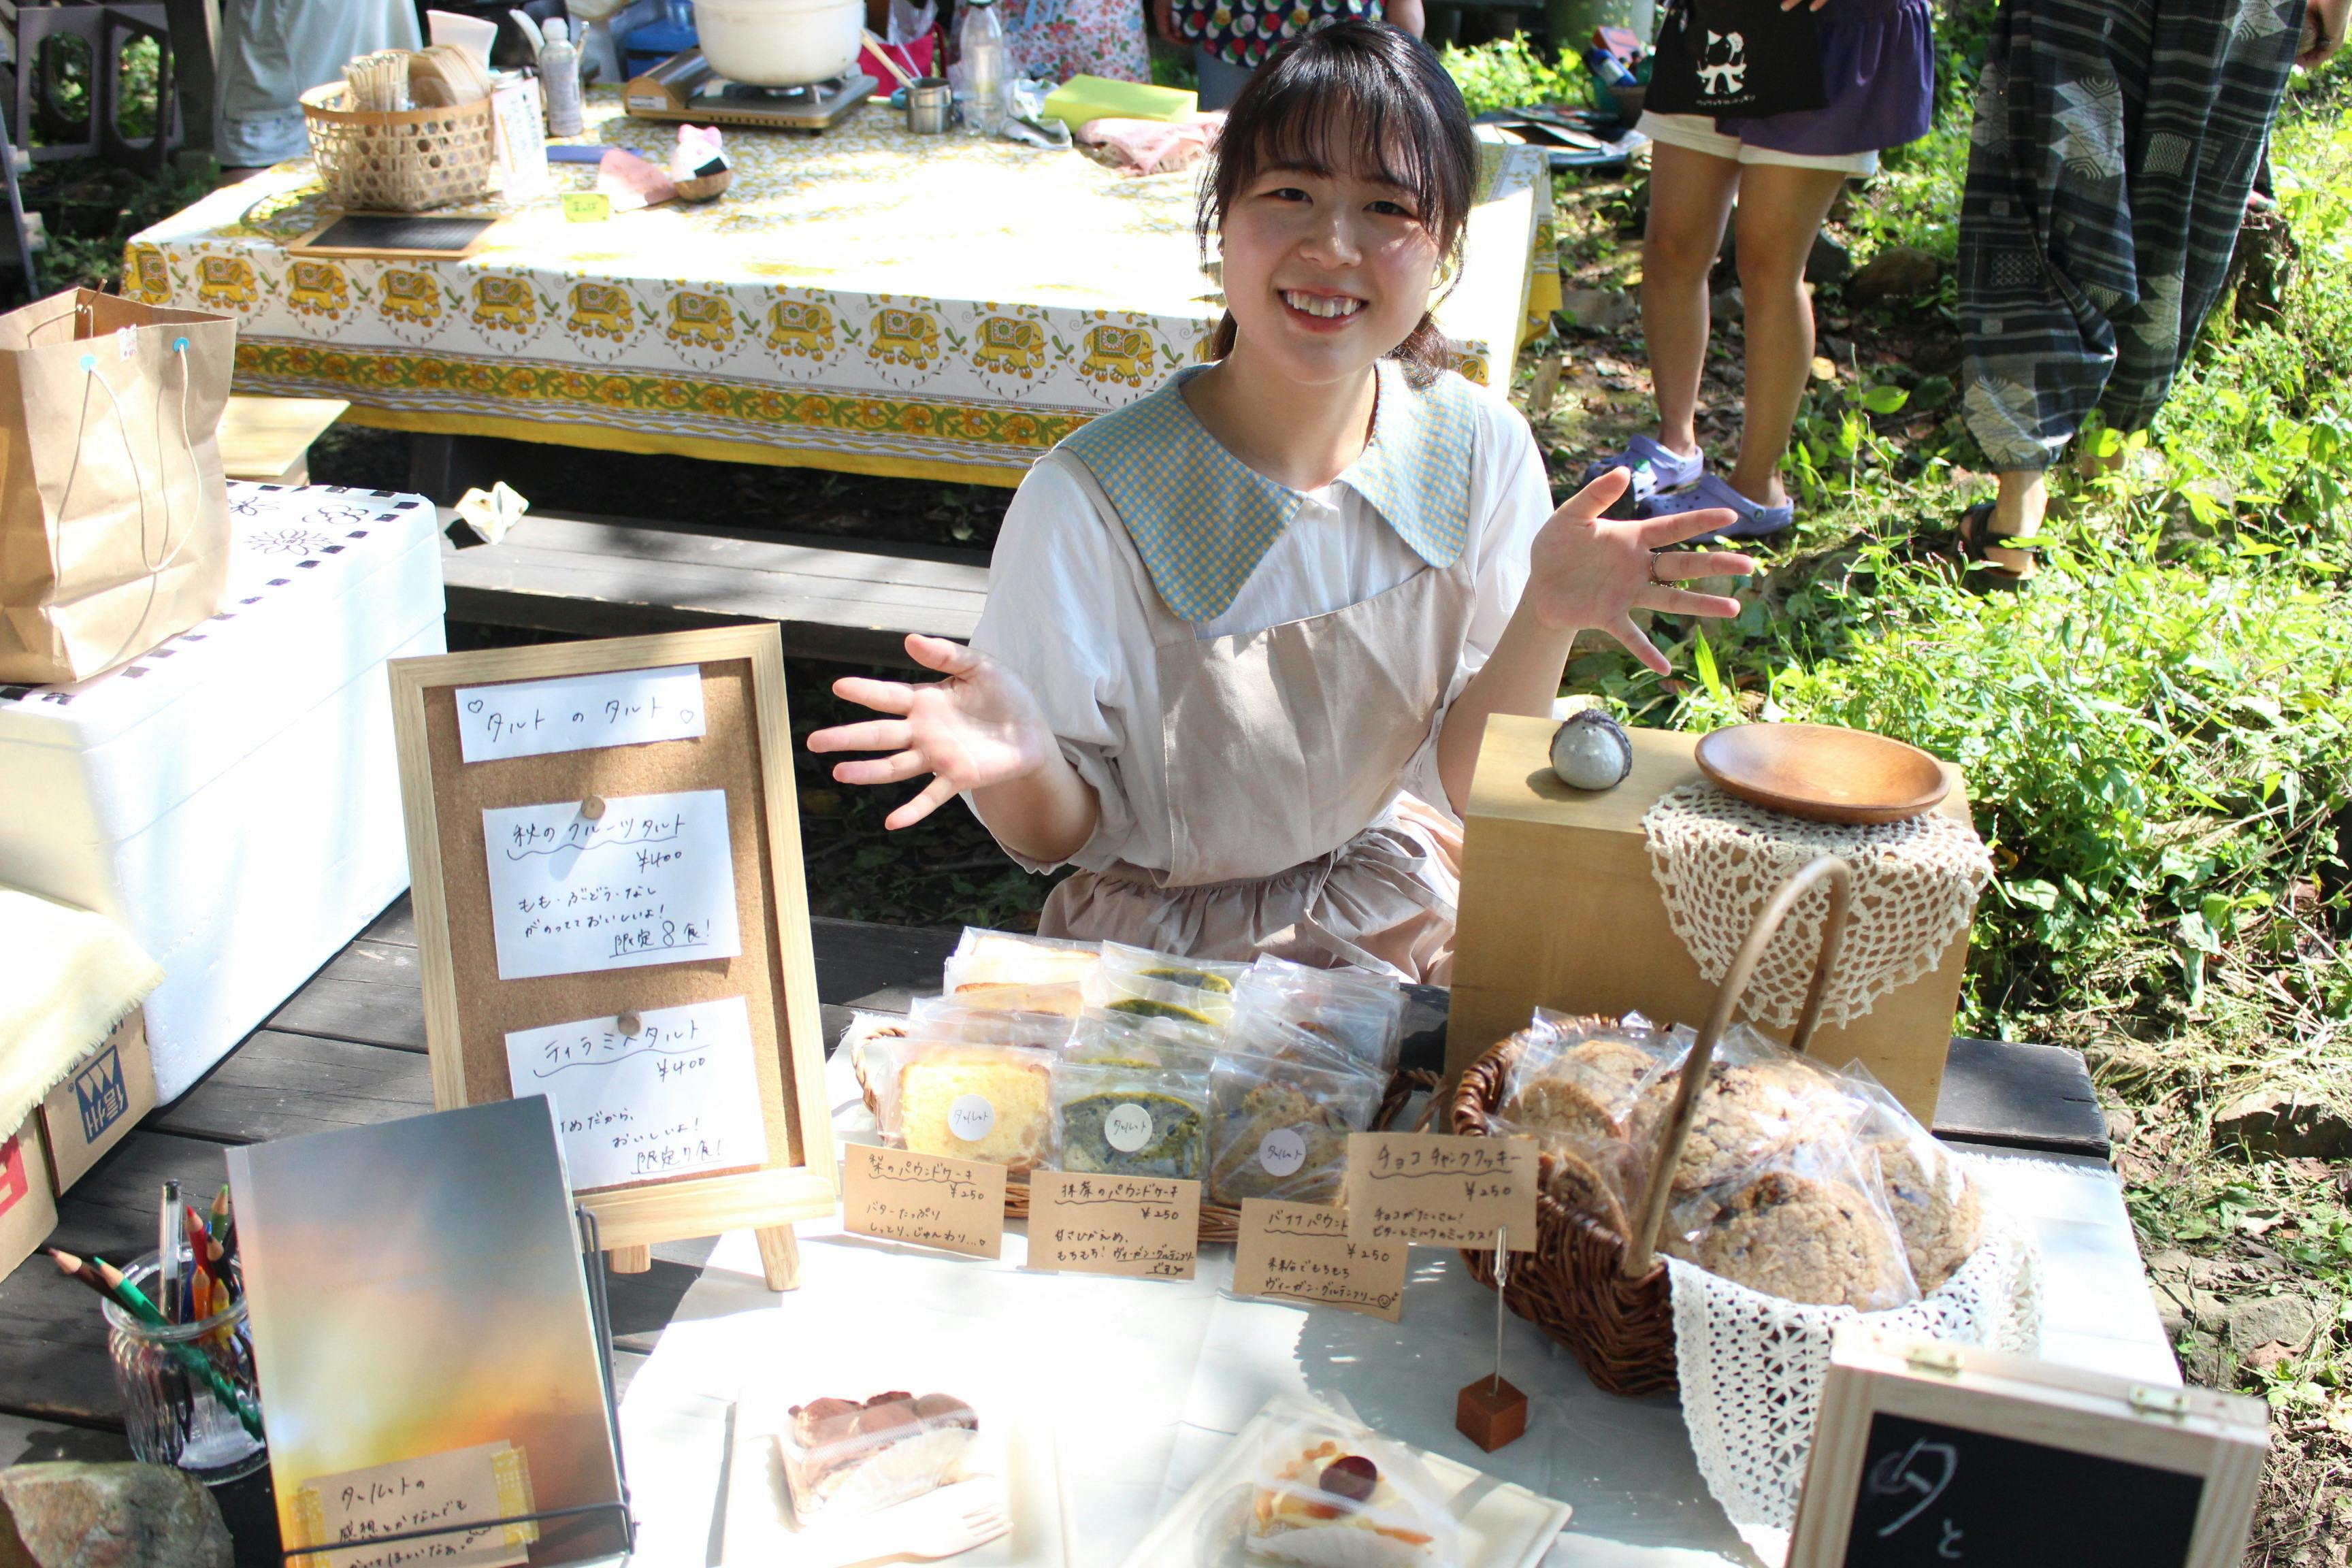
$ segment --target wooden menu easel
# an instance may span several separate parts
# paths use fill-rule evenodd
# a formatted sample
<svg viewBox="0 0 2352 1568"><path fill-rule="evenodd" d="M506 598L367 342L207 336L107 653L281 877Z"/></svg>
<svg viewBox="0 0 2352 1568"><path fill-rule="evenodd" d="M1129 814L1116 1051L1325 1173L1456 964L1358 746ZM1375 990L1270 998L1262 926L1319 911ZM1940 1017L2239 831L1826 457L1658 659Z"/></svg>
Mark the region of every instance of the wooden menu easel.
<svg viewBox="0 0 2352 1568"><path fill-rule="evenodd" d="M768 625L394 660L389 667L436 1109L512 1097L505 1040L508 1031L741 996L749 1012L768 1154L765 1165L605 1187L575 1194L594 1215L614 1271L648 1270L652 1244L752 1226L770 1289L793 1289L799 1270L793 1221L831 1214L836 1202L835 1147L822 1087L823 1047L793 786L780 632ZM725 791L741 952L733 957L501 981L493 932L483 814L486 809L713 788ZM456 689L691 665L699 669L706 731L694 737L464 763Z"/></svg>

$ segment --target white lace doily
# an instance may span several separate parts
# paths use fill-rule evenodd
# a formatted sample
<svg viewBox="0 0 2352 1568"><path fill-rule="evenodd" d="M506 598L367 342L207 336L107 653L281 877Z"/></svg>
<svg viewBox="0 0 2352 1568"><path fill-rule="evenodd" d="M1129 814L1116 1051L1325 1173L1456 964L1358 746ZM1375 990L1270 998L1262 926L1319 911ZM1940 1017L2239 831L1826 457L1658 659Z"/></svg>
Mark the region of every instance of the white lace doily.
<svg viewBox="0 0 2352 1568"><path fill-rule="evenodd" d="M1825 1000L1822 1022L1841 1026L1865 1014L1880 997L1930 973L1968 922L1993 869L1989 852L1971 826L1933 812L1892 825L1848 826L1797 818L1746 803L1703 781L1672 790L1654 803L1642 819L1647 850L1672 928L1709 983L1720 982L1768 900L1803 865L1826 853L1843 858L1854 873L1848 929ZM1802 1010L1828 906L1827 889L1820 887L1801 899L1767 950L1741 1005L1741 1015L1775 1028L1793 1026Z"/></svg>
<svg viewBox="0 0 2352 1568"><path fill-rule="evenodd" d="M1906 1307L1868 1315L1848 1307L1807 1306L1764 1295L1668 1257L1682 1406L1701 1475L1735 1527L1784 1531L1793 1526L1833 1333L1845 1322L1864 1321L1890 1332L2033 1355L2039 1348L2042 1316L2039 1250L2027 1226L1988 1211L1983 1239L1976 1251L1937 1292Z"/></svg>

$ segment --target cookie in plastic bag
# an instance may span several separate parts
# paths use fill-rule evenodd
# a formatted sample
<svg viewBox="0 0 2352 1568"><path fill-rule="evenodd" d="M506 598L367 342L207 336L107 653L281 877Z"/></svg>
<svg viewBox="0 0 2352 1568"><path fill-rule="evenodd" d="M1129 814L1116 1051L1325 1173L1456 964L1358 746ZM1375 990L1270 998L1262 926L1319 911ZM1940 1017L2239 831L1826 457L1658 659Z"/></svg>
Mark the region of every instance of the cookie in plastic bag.
<svg viewBox="0 0 2352 1568"><path fill-rule="evenodd" d="M1217 1058L1211 1078L1212 1132L1208 1196L1215 1202L1234 1206L1251 1197L1320 1205L1336 1201L1343 1188L1349 1135L1370 1130L1385 1093L1381 1080L1364 1073L1331 1070L1276 1058L1226 1055Z"/></svg>
<svg viewBox="0 0 2352 1568"><path fill-rule="evenodd" d="M1693 1124L1672 1181L1677 1202L1741 1176L1777 1156L1824 1142L1848 1141L1870 1107L1838 1074L1742 1024L1728 1028L1717 1047ZM1663 1134L1678 1087L1678 1072L1666 1069L1644 1084L1637 1114L1637 1138L1648 1148Z"/></svg>
<svg viewBox="0 0 2352 1568"><path fill-rule="evenodd" d="M1984 1216L1981 1199L1959 1158L1935 1139L1859 1062L1853 1062L1841 1074L1870 1107L1858 1131L1865 1148L1875 1157L1886 1200L1903 1237L1909 1265L1921 1294L1931 1294L1943 1286L1976 1249L1982 1238Z"/></svg>
<svg viewBox="0 0 2352 1568"><path fill-rule="evenodd" d="M1850 1306L1864 1311L1885 1310L1909 1304L1920 1297L1894 1215L1877 1184L1875 1164L1866 1151L1846 1137L1777 1152L1738 1175L1676 1206L1673 1222L1678 1238L1670 1249L1717 1275L1769 1296L1805 1304Z"/></svg>

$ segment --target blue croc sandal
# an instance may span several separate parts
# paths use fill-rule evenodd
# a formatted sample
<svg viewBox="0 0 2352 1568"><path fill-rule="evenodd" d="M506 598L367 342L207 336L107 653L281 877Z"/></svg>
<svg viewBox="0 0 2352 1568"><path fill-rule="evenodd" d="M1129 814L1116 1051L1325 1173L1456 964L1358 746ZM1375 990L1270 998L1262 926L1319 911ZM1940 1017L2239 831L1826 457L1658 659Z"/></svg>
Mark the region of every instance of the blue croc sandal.
<svg viewBox="0 0 2352 1568"><path fill-rule="evenodd" d="M1633 436L1622 452L1590 463L1580 482L1588 486L1613 468L1623 468L1632 471L1632 483L1623 500L1638 506L1655 494L1689 486L1701 479L1705 469L1704 452L1685 457L1677 455L1645 435Z"/></svg>
<svg viewBox="0 0 2352 1568"><path fill-rule="evenodd" d="M1730 525L1685 542L1686 545L1701 545L1727 541L1761 538L1785 531L1794 525L1793 503L1764 507L1739 494L1716 474L1702 474L1695 484L1672 491L1654 494L1640 506L1639 516L1652 518L1715 508L1731 510L1738 519Z"/></svg>

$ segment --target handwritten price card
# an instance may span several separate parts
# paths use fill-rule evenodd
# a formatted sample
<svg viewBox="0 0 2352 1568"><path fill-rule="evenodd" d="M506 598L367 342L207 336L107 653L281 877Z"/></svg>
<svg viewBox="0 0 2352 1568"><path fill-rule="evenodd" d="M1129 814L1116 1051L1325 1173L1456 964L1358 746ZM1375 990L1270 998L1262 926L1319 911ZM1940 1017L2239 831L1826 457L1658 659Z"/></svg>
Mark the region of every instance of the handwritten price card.
<svg viewBox="0 0 2352 1568"><path fill-rule="evenodd" d="M1195 1275L1201 1184L1193 1180L1112 1176L1040 1171L1031 1176L1031 1215L1028 1228L1030 1266L1039 1269L1094 1273L1139 1278L1188 1279Z"/></svg>
<svg viewBox="0 0 2352 1568"><path fill-rule="evenodd" d="M1003 1249L1006 1171L1002 1165L853 1144L846 1149L844 1202L846 1230L883 1239L913 1243L979 1258L1000 1258Z"/></svg>
<svg viewBox="0 0 2352 1568"><path fill-rule="evenodd" d="M1410 1247L1405 1241L1349 1241L1344 1211L1335 1206L1246 1198L1243 1203L1236 1247L1234 1290L1237 1294L1285 1298L1360 1312L1393 1322L1399 1321Z"/></svg>
<svg viewBox="0 0 2352 1568"><path fill-rule="evenodd" d="M592 819L576 801L483 810L499 977L504 981L734 956L741 952L725 791L703 790L607 799L602 816Z"/></svg>
<svg viewBox="0 0 2352 1568"><path fill-rule="evenodd" d="M706 732L699 667L687 666L456 689L461 756L465 763L698 737Z"/></svg>
<svg viewBox="0 0 2352 1568"><path fill-rule="evenodd" d="M315 1503L324 1544L364 1541L371 1537L420 1531L447 1531L446 1534L373 1547L359 1546L289 1558L299 1568L389 1568L427 1560L461 1568L502 1568L529 1562L528 1544L538 1537L534 1525L496 1526L488 1522L533 1511L522 1452L501 1441L318 1478L303 1488L305 1505Z"/></svg>
<svg viewBox="0 0 2352 1568"><path fill-rule="evenodd" d="M627 1183L763 1165L769 1151L746 1001L734 998L645 1011L635 1034L624 1034L619 1019L610 1016L509 1033L506 1039L510 1083L515 1095L546 1094L553 1105L572 1190L584 1192Z"/></svg>
<svg viewBox="0 0 2352 1568"><path fill-rule="evenodd" d="M1349 1135L1346 1205L1349 1237L1360 1242L1398 1242L1458 1247L1493 1247L1498 1228L1507 1228L1512 1250L1532 1250L1536 1241L1538 1160L1533 1139L1383 1132Z"/></svg>

